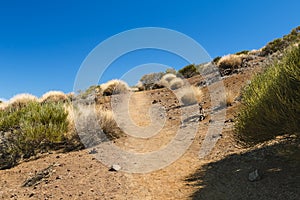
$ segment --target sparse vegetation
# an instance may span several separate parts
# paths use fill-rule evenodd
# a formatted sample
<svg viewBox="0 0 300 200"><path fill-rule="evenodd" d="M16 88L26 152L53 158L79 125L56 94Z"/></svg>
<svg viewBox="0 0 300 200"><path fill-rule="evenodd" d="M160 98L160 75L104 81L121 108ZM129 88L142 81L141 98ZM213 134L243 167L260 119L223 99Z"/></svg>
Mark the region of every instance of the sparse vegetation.
<svg viewBox="0 0 300 200"><path fill-rule="evenodd" d="M249 52L249 50L245 50L235 53L235 55L247 55Z"/></svg>
<svg viewBox="0 0 300 200"><path fill-rule="evenodd" d="M272 54L278 51L282 51L293 44L298 43L300 42L300 26L299 26L295 28L287 35L283 36L283 38L279 38L272 41L267 44L262 50L262 55L264 56Z"/></svg>
<svg viewBox="0 0 300 200"><path fill-rule="evenodd" d="M238 122L236 126L237 135L238 139L249 145L265 141L286 133L293 134L295 133L300 134L300 73L300 47L294 47L286 51L283 59L274 63L265 70L265 72L254 78L249 86L247 86L243 92L243 103L244 105L238 118Z"/></svg>

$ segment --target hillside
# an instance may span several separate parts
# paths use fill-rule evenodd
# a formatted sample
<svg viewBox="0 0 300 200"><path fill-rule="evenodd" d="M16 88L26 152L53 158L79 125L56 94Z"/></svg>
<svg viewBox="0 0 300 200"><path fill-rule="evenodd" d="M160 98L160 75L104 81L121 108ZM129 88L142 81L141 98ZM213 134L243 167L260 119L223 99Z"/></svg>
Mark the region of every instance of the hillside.
<svg viewBox="0 0 300 200"><path fill-rule="evenodd" d="M109 166L105 166L99 159L101 155L114 152L101 152L101 146L66 152L62 148L41 153L22 161L17 165L9 169L0 170L0 199L265 199L300 199L300 164L299 137L295 134L285 134L264 142L248 147L243 146L235 138L234 126L241 106L242 92L255 75L263 71L268 64L281 57L284 49L299 42L299 39L291 39L294 33L292 30L291 36L285 36L285 40L280 38L279 47L274 47L276 42L270 43L259 51L245 52L239 58L241 62L237 65L227 65L225 59L216 61L222 76L219 80L208 80L197 74L187 79L190 84L200 88L203 94L198 98L204 110L205 118L198 120L198 114L181 122L184 108L193 113L192 105L182 106L172 90L166 88L162 88L133 92L128 103L130 117L142 130L153 122L149 113L150 108L156 105L163 106L164 112L158 109L159 115L165 113L165 122L157 134L149 138L139 138L117 134L118 130L110 134L115 145L127 151L143 153L156 151L170 143L180 130L190 126L198 128L191 139L191 145L179 159L164 168L148 173L130 173L122 171L111 171ZM199 158L199 153L206 138L208 130L217 123L211 118L219 109L226 112L225 119L221 122L223 127L221 134L215 135L210 139L217 142L211 151L203 158ZM120 105L123 101L113 97L118 95L97 96L101 88L93 87L92 91L96 93L96 109L112 109L114 99ZM211 91L216 90L220 81L224 84L226 95L226 106L218 108L212 108ZM92 135L93 123L83 127L81 131ZM120 158L118 165L123 169L127 168L123 165ZM90 97L88 92L83 101L88 102ZM205 69L199 64L200 71ZM299 29L295 29L298 37ZM110 93L106 89L104 93ZM168 158L156 158L159 160Z"/></svg>

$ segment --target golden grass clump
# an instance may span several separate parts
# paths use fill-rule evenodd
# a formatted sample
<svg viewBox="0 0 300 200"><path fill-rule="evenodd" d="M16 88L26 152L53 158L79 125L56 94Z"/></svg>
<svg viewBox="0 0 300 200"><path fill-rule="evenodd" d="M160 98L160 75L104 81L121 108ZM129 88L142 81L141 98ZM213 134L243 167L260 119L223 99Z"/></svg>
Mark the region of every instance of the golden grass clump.
<svg viewBox="0 0 300 200"><path fill-rule="evenodd" d="M47 103L51 102L56 103L61 102L65 102L69 99L67 95L64 93L60 91L50 91L46 93L39 99L39 102L43 103Z"/></svg>
<svg viewBox="0 0 300 200"><path fill-rule="evenodd" d="M175 77L176 79L176 75L169 73L167 74L165 74L162 78L162 80L164 80L168 82L171 82Z"/></svg>
<svg viewBox="0 0 300 200"><path fill-rule="evenodd" d="M8 106L9 105L5 102L1 102L0 105L0 111L3 110L5 110Z"/></svg>
<svg viewBox="0 0 300 200"><path fill-rule="evenodd" d="M110 138L112 138L112 139L121 137L122 133L122 132L118 126L114 118L114 113L110 110L109 110L101 108L97 111L97 115L99 123L100 126L105 134Z"/></svg>
<svg viewBox="0 0 300 200"><path fill-rule="evenodd" d="M24 93L25 94L20 94L16 95L9 100L8 102L8 106L14 108L22 107L27 105L28 103L33 102L37 102L38 100L39 99L35 96L30 94Z"/></svg>
<svg viewBox="0 0 300 200"><path fill-rule="evenodd" d="M170 83L170 89L175 90L180 88L184 86L184 81L180 78L175 78L171 80Z"/></svg>
<svg viewBox="0 0 300 200"><path fill-rule="evenodd" d="M170 82L177 77L176 76L176 75L168 73L169 74L165 74L161 79L159 82L159 84L165 87L169 88L170 86Z"/></svg>
<svg viewBox="0 0 300 200"><path fill-rule="evenodd" d="M224 56L218 61L217 66L221 67L224 66L226 66L237 67L241 65L242 61L242 56L233 54L228 55Z"/></svg>
<svg viewBox="0 0 300 200"><path fill-rule="evenodd" d="M235 96L232 91L230 91L230 90L226 92L226 106L232 106L233 103L235 99Z"/></svg>
<svg viewBox="0 0 300 200"><path fill-rule="evenodd" d="M200 103L203 94L200 88L193 86L190 87L182 88L180 92L181 93L180 96L181 96L180 99L182 104L188 106L188 105L192 105L198 103L198 100Z"/></svg>
<svg viewBox="0 0 300 200"><path fill-rule="evenodd" d="M114 94L128 93L127 92L129 91L129 87L127 83L121 80L111 80L106 83L101 85L101 88L103 92L104 97L105 96L110 96Z"/></svg>
<svg viewBox="0 0 300 200"><path fill-rule="evenodd" d="M235 100L236 95L234 95L234 94L231 90L227 90L225 94L224 98L221 102L220 104L222 107L226 107L227 105L227 107L232 106L232 105Z"/></svg>

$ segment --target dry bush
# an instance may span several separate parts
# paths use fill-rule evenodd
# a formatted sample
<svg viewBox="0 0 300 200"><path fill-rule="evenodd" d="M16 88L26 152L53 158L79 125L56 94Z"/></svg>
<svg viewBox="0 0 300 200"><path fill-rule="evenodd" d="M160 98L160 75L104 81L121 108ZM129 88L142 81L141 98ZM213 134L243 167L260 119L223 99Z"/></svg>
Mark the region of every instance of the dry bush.
<svg viewBox="0 0 300 200"><path fill-rule="evenodd" d="M99 123L99 124L106 136L112 139L121 137L122 136L122 132L118 126L114 118L114 113L110 110L108 110L101 108L97 111L97 115Z"/></svg>
<svg viewBox="0 0 300 200"><path fill-rule="evenodd" d="M118 126L118 125L114 119L113 111L107 109L102 106L96 107L90 105L86 105L78 104L74 108L68 110L73 114L69 115L69 119L74 122L73 127L76 122L76 131L80 138L83 144L89 147L95 146L105 139L111 139L120 138L123 134L122 130ZM106 138L104 138L104 134Z"/></svg>
<svg viewBox="0 0 300 200"><path fill-rule="evenodd" d="M225 96L225 98L223 102L221 102L221 106L225 107L225 106L229 107L230 105L231 107L234 101L236 96L235 96L233 92L229 90L230 91L226 91Z"/></svg>
<svg viewBox="0 0 300 200"><path fill-rule="evenodd" d="M192 105L197 103L197 98L195 92L194 92L195 90L198 94L197 95L201 94L200 93L199 90L194 89L191 87L185 87L187 88L182 88L180 92L181 94L180 93L181 98L180 99L182 104L188 106L188 105Z"/></svg>
<svg viewBox="0 0 300 200"><path fill-rule="evenodd" d="M74 100L75 96L75 93L73 92L71 92L67 94L66 95L69 101L70 99L70 101Z"/></svg>
<svg viewBox="0 0 300 200"><path fill-rule="evenodd" d="M170 86L170 82L177 77L176 76L176 75L168 73L169 74L165 74L161 79L159 82L159 84L165 87L169 88Z"/></svg>
<svg viewBox="0 0 300 200"><path fill-rule="evenodd" d="M195 97L198 101L199 103L201 101L203 97L203 93L201 89L201 88L195 86L191 86L191 88L193 92Z"/></svg>
<svg viewBox="0 0 300 200"><path fill-rule="evenodd" d="M164 80L168 82L171 82L175 77L176 79L176 75L174 74L167 73L169 74L165 74L162 78Z"/></svg>
<svg viewBox="0 0 300 200"><path fill-rule="evenodd" d="M0 110L5 110L8 106L9 105L5 102L0 102Z"/></svg>
<svg viewBox="0 0 300 200"><path fill-rule="evenodd" d="M51 102L52 103L65 102L69 99L67 95L64 93L60 91L50 91L46 93L39 99L39 102L43 103L47 103Z"/></svg>
<svg viewBox="0 0 300 200"><path fill-rule="evenodd" d="M242 61L242 60L241 56L233 54L228 55L224 56L218 61L217 65L220 66L228 66L237 67L241 65Z"/></svg>
<svg viewBox="0 0 300 200"><path fill-rule="evenodd" d="M39 99L35 96L30 94L24 93L25 94L20 94L16 95L9 100L8 102L8 106L13 108L17 108L26 106L28 103L33 102L37 102L38 100Z"/></svg>
<svg viewBox="0 0 300 200"><path fill-rule="evenodd" d="M127 83L121 80L112 80L106 83L101 85L101 89L102 89L104 97L105 96L110 96L114 94L118 94L125 93L129 91L129 87Z"/></svg>
<svg viewBox="0 0 300 200"><path fill-rule="evenodd" d="M174 78L170 83L170 89L175 90L180 88L184 86L184 81L180 78Z"/></svg>

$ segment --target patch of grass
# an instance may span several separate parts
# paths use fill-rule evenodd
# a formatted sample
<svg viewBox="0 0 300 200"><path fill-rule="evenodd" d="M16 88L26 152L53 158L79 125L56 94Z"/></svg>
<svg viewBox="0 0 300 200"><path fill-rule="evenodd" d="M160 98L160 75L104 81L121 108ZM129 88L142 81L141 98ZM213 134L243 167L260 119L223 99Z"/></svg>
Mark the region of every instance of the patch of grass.
<svg viewBox="0 0 300 200"><path fill-rule="evenodd" d="M245 88L242 94L243 100L242 98L243 105L236 126L237 137L246 144L250 145L265 141L286 133L293 134L300 134L300 46L286 50L283 60L275 62L270 66L261 74L257 76L252 80L250 85Z"/></svg>

